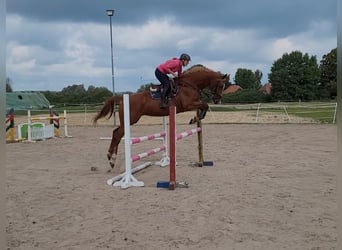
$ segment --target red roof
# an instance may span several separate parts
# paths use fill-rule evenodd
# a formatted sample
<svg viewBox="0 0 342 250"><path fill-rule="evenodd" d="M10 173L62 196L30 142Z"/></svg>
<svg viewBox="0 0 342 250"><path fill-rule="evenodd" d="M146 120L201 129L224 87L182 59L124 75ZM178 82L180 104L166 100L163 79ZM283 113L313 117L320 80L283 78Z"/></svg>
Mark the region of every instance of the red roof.
<svg viewBox="0 0 342 250"><path fill-rule="evenodd" d="M267 94L270 94L271 93L271 89L272 85L271 83L267 83L261 87L260 90L261 91Z"/></svg>
<svg viewBox="0 0 342 250"><path fill-rule="evenodd" d="M233 84L235 85L231 85L223 91L223 94L229 94L234 93L241 89L242 89L239 85Z"/></svg>

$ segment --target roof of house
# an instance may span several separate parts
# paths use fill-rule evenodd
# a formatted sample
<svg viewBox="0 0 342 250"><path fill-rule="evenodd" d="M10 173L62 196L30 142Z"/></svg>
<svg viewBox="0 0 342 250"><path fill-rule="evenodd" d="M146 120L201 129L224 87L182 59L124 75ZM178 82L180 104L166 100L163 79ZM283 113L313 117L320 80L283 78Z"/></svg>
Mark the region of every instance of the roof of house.
<svg viewBox="0 0 342 250"><path fill-rule="evenodd" d="M229 94L237 92L238 90L243 89L238 85L234 84L232 85L231 85L223 91L223 94Z"/></svg>
<svg viewBox="0 0 342 250"><path fill-rule="evenodd" d="M271 83L267 83L261 87L260 90L261 91L267 94L270 94L271 93L271 89L272 85Z"/></svg>

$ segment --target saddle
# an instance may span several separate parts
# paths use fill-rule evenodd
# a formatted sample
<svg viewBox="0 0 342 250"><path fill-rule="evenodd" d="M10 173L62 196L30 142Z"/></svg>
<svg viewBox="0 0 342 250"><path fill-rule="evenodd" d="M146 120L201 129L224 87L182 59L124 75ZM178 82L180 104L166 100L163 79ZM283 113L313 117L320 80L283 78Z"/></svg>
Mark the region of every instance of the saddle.
<svg viewBox="0 0 342 250"><path fill-rule="evenodd" d="M150 93L153 99L160 99L161 92L162 88L161 84L155 84L151 83L150 88ZM168 97L173 98L177 95L179 87L178 86L174 80L175 79L170 79L170 91L168 93Z"/></svg>
<svg viewBox="0 0 342 250"><path fill-rule="evenodd" d="M151 89L149 89L151 93L160 92L161 92L161 88L162 88L161 84L155 84L151 83L150 88Z"/></svg>

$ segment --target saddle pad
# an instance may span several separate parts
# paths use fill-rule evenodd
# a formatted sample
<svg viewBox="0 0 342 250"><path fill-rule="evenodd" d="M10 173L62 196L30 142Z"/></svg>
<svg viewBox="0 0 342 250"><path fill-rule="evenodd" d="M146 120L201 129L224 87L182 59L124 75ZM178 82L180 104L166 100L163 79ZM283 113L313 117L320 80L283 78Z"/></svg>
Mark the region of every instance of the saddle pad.
<svg viewBox="0 0 342 250"><path fill-rule="evenodd" d="M151 91L150 89L151 98L154 99L160 99L161 97L161 93L158 91L159 92L155 91Z"/></svg>

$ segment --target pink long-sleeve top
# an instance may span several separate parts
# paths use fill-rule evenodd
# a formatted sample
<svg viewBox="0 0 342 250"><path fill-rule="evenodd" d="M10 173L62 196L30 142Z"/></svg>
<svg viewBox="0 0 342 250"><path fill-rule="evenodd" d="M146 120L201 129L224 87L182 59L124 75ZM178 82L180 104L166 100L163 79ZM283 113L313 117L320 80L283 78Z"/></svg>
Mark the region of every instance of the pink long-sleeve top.
<svg viewBox="0 0 342 250"><path fill-rule="evenodd" d="M167 74L176 72L178 73L178 77L181 76L182 72L182 62L180 59L176 58L171 58L173 59L168 60L165 62L161 64L157 67L162 73Z"/></svg>

